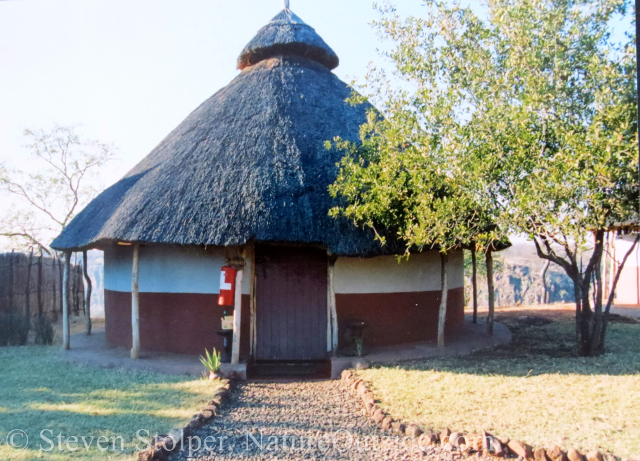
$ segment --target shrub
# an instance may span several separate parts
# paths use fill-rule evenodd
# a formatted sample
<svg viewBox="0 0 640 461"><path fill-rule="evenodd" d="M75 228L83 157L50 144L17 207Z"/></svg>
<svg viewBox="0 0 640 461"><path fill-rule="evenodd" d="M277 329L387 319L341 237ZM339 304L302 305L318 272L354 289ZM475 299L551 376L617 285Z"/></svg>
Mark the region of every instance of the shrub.
<svg viewBox="0 0 640 461"><path fill-rule="evenodd" d="M35 343L41 345L52 345L55 333L52 322L47 317L42 315L37 318L35 325Z"/></svg>
<svg viewBox="0 0 640 461"><path fill-rule="evenodd" d="M19 313L12 311L0 313L0 346L5 346L26 345L28 340L28 334L30 327L30 321L28 317Z"/></svg>

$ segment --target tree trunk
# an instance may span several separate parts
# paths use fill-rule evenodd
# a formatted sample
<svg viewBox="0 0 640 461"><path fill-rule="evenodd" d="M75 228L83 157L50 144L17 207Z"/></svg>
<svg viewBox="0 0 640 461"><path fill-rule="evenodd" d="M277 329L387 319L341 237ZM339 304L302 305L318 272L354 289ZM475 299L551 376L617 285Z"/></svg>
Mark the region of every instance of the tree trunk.
<svg viewBox="0 0 640 461"><path fill-rule="evenodd" d="M580 324L580 354L584 356L591 356L595 355L598 348L601 331L602 313L602 295L601 264L604 247L604 230L597 230L594 234L594 247L592 255L586 271L582 276L581 291L582 289L582 304ZM595 281L594 311L592 311L589 300L591 280L593 276Z"/></svg>
<svg viewBox="0 0 640 461"><path fill-rule="evenodd" d="M600 260L595 271L596 280L595 293L594 313L590 327L589 350L589 356L597 356L600 348L600 341L602 329L603 312L602 311L603 288L602 281L602 274L603 270L606 271L606 267L602 268Z"/></svg>
<svg viewBox="0 0 640 461"><path fill-rule="evenodd" d="M92 283L88 273L87 261L88 262L87 252L86 249L83 253L83 273L86 284L86 290L84 296L84 310L86 318L86 334L91 335L92 326L91 315L91 305Z"/></svg>
<svg viewBox="0 0 640 461"><path fill-rule="evenodd" d="M28 260L27 267L27 277L25 287L25 318L27 329L27 333L30 329L31 323L31 315L30 296L31 284L30 286L31 276L31 269L33 257L33 249L32 249Z"/></svg>
<svg viewBox="0 0 640 461"><path fill-rule="evenodd" d="M550 260L546 260L545 264L543 268L541 276L542 280L543 288L543 295L542 304L547 304L548 302L548 289L546 280L546 276L548 269L550 265Z"/></svg>
<svg viewBox="0 0 640 461"><path fill-rule="evenodd" d="M42 250L40 250L40 254L38 260L38 281L37 286L38 308L38 317L41 318L43 314L43 308L42 285L42 271L43 257Z"/></svg>
<svg viewBox="0 0 640 461"><path fill-rule="evenodd" d="M72 265L72 287L71 291L73 311L76 316L79 316L79 304L78 299L79 287L77 257L75 253L74 255L75 264Z"/></svg>
<svg viewBox="0 0 640 461"><path fill-rule="evenodd" d="M440 252L441 260L441 298L439 310L438 325L438 330L437 345L441 348L445 346L445 329L447 305L448 289L447 276L448 254Z"/></svg>
<svg viewBox="0 0 640 461"><path fill-rule="evenodd" d="M600 336L598 339L599 343L597 354L602 354L605 350L604 346L605 346L606 331L608 326L608 320L611 306L615 296L615 289L619 280L619 278L627 260L634 251L640 241L640 234L636 236L632 245L626 253L617 269L616 273L610 281L611 290L610 290L604 311L602 321L602 326Z"/></svg>
<svg viewBox="0 0 640 461"><path fill-rule="evenodd" d="M13 298L14 276L14 251L13 249L10 255L9 266L9 279L8 302L8 306L10 314L14 312Z"/></svg>
<svg viewBox="0 0 640 461"><path fill-rule="evenodd" d="M489 310L487 320L487 332L491 335L493 335L494 325L495 297L493 273L493 262L492 251L489 249L486 253L487 280L488 292L488 296Z"/></svg>
<svg viewBox="0 0 640 461"><path fill-rule="evenodd" d="M57 320L57 311L56 300L58 299L57 286L57 277L54 276L52 279L52 305L53 303L51 314L51 319L54 324ZM52 270L55 270L55 261L56 260L52 261Z"/></svg>
<svg viewBox="0 0 640 461"><path fill-rule="evenodd" d="M476 253L475 244L471 251L472 261L472 286L473 308L473 324L477 323L478 302L477 297L477 268Z"/></svg>

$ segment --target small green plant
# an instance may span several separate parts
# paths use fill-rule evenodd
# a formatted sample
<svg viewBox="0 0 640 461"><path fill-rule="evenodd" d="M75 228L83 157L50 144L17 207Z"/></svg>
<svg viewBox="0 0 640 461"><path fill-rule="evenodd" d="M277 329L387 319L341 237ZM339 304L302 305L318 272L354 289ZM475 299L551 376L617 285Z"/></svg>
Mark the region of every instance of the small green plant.
<svg viewBox="0 0 640 461"><path fill-rule="evenodd" d="M43 316L39 316L35 323L34 327L35 331L35 344L42 345L52 345L55 333L52 323L47 317Z"/></svg>
<svg viewBox="0 0 640 461"><path fill-rule="evenodd" d="M200 360L204 367L211 373L217 373L220 368L221 362L221 354L214 347L211 354L205 349L205 356L200 356Z"/></svg>

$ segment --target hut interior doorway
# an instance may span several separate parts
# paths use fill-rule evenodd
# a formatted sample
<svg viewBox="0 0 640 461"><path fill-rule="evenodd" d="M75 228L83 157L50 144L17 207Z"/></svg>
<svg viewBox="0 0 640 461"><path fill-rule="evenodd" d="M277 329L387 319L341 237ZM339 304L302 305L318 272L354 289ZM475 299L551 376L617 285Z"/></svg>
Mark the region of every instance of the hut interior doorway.
<svg viewBox="0 0 640 461"><path fill-rule="evenodd" d="M305 247L269 245L256 245L255 261L256 289L256 343L255 360L260 361L311 361L327 359L327 273L328 261L326 252L318 249Z"/></svg>

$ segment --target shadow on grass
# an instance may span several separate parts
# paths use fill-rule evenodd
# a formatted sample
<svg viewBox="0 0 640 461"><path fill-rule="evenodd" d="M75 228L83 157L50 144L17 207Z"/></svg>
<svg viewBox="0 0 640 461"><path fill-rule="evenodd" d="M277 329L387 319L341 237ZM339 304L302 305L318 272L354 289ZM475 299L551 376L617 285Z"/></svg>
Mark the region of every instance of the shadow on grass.
<svg viewBox="0 0 640 461"><path fill-rule="evenodd" d="M107 455L124 460L138 447L145 448L135 436L140 429L143 436L167 433L170 429L182 426L191 415L194 407L200 407L212 393L211 384L194 378L84 367L59 361L56 349L32 346L16 348L0 348L0 459L28 459L66 459L70 457L81 459L104 459ZM9 448L4 443L8 433L17 429L24 430L29 436L28 450L17 453L5 452ZM101 436L109 438L122 437L124 453L119 450L102 453L96 449L96 439ZM68 451L65 444L66 438L86 436L87 443L93 435L92 448L87 452L83 447L73 454ZM44 429L46 437L54 441L55 451L42 458L41 446L47 448L51 445L40 434ZM57 436L61 433L64 452L59 451Z"/></svg>
<svg viewBox="0 0 640 461"><path fill-rule="evenodd" d="M479 351L466 356L451 358L439 358L398 364L397 368L409 370L434 370L485 375L528 376L544 374L619 375L635 375L640 373L640 322L620 316L613 316L607 331L606 353L602 357L588 358L579 356L577 346L575 324L566 313L560 318L547 315L521 315L508 313L496 316L496 321L504 324L511 330L513 337L511 343L500 345L492 349Z"/></svg>

